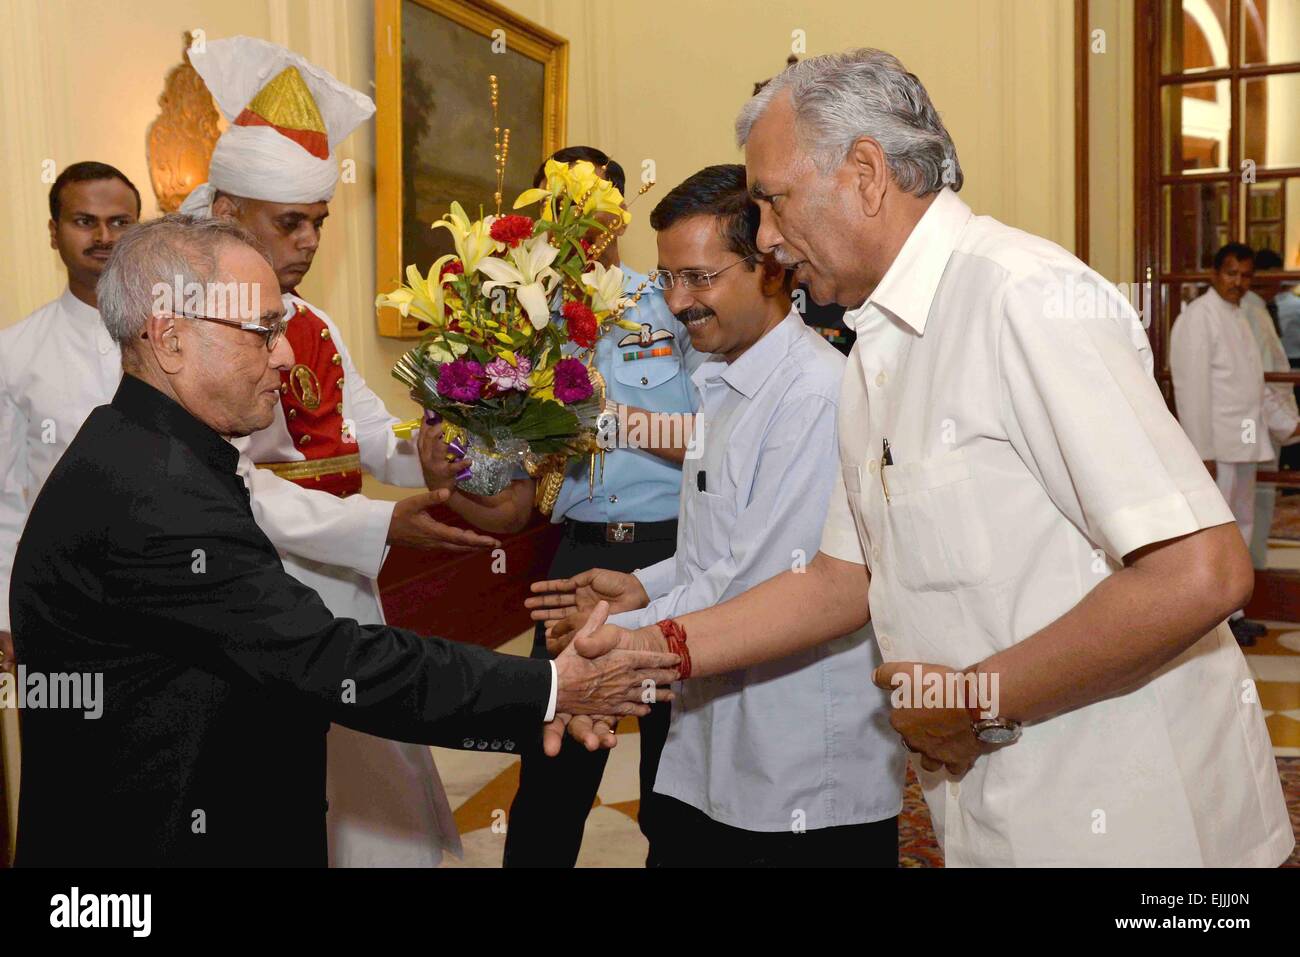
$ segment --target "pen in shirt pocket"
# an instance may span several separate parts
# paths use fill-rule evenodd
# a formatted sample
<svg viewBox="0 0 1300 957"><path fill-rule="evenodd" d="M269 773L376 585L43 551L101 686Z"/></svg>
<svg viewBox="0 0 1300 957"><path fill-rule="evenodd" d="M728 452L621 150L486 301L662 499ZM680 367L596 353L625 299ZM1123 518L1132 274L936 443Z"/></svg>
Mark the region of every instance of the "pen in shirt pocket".
<svg viewBox="0 0 1300 957"><path fill-rule="evenodd" d="M887 438L882 439L881 477L882 487L887 504L891 501L885 472L885 468L893 464L892 454L889 442Z"/></svg>

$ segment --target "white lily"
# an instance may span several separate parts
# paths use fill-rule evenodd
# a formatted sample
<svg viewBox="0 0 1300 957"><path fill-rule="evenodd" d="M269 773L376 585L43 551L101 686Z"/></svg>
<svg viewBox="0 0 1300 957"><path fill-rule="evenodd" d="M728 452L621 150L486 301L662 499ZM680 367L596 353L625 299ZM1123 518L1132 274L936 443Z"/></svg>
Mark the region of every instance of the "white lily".
<svg viewBox="0 0 1300 957"><path fill-rule="evenodd" d="M482 285L485 295L498 286L512 289L535 329L542 330L550 321L549 296L560 276L550 265L558 254L558 249L549 243L547 234L543 233L523 242L508 251L509 259L485 258L478 265L479 270L492 280Z"/></svg>
<svg viewBox="0 0 1300 957"><path fill-rule="evenodd" d="M589 271L581 275L582 283L592 290L591 309L598 314L605 314L615 311L621 303L626 280L623 271L617 266L607 268L597 261Z"/></svg>

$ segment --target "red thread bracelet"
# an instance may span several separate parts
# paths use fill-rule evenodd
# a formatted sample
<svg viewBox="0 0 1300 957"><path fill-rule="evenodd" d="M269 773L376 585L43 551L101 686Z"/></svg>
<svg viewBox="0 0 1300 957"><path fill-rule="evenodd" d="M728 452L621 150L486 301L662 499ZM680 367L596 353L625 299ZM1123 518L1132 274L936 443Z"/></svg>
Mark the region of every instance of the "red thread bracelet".
<svg viewBox="0 0 1300 957"><path fill-rule="evenodd" d="M656 623L667 643L669 653L676 654L682 659L678 667L680 679L684 680L690 677L692 668L690 655L687 645L687 635L683 626L674 619L665 619Z"/></svg>

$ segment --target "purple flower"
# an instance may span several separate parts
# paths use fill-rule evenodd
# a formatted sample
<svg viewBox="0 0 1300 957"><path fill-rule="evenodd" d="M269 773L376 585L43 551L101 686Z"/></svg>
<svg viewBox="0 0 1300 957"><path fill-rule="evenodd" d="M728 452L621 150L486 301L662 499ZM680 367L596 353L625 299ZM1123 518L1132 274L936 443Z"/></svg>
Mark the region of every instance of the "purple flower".
<svg viewBox="0 0 1300 957"><path fill-rule="evenodd" d="M484 370L489 380L501 391L513 390L522 391L528 391L528 377L531 371L531 361L523 357L517 357L517 366L512 366L505 358L498 358L489 363Z"/></svg>
<svg viewBox="0 0 1300 957"><path fill-rule="evenodd" d="M484 377L483 365L475 361L461 358L441 366L437 383L437 389L440 394L454 401L468 403L481 399Z"/></svg>
<svg viewBox="0 0 1300 957"><path fill-rule="evenodd" d="M558 361L554 368L554 394L561 403L571 404L585 400L594 394L586 366L580 360L573 358L565 358Z"/></svg>

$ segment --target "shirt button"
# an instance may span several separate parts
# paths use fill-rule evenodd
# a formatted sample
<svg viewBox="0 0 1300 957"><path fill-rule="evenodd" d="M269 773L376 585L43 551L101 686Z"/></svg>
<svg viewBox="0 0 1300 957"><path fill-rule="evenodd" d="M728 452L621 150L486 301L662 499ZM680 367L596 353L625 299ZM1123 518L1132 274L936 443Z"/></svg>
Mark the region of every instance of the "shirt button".
<svg viewBox="0 0 1300 957"><path fill-rule="evenodd" d="M289 408L286 414L288 418L292 419L296 418L297 410L293 408Z"/></svg>
<svg viewBox="0 0 1300 957"><path fill-rule="evenodd" d="M880 558L880 549L878 546L874 546L871 553L872 555L873 563L878 563Z"/></svg>
<svg viewBox="0 0 1300 957"><path fill-rule="evenodd" d="M618 495L609 495L609 502L612 504L618 504Z"/></svg>
<svg viewBox="0 0 1300 957"><path fill-rule="evenodd" d="M336 412L341 415L343 412L343 403L341 402L336 404Z"/></svg>
<svg viewBox="0 0 1300 957"><path fill-rule="evenodd" d="M887 375L884 371L880 371L876 377L875 382L878 387L883 387L887 380Z"/></svg>
<svg viewBox="0 0 1300 957"><path fill-rule="evenodd" d="M474 739L470 738L465 738L462 742L462 746L467 749L470 749L474 747L475 743Z"/></svg>
<svg viewBox="0 0 1300 957"><path fill-rule="evenodd" d="M877 460L871 459L868 463L868 470L871 474L875 474L877 472L879 465Z"/></svg>
<svg viewBox="0 0 1300 957"><path fill-rule="evenodd" d="M508 739L503 743L504 750L509 752L513 751L515 747L515 741Z"/></svg>
<svg viewBox="0 0 1300 957"><path fill-rule="evenodd" d="M323 340L330 340L330 333L328 328L323 328L320 333L320 338Z"/></svg>
<svg viewBox="0 0 1300 957"><path fill-rule="evenodd" d="M885 636L877 634L877 641L882 654L889 655L892 651L892 646L890 640Z"/></svg>
<svg viewBox="0 0 1300 957"><path fill-rule="evenodd" d="M648 385L648 378L644 376L643 375L640 379L640 384L644 385Z"/></svg>
<svg viewBox="0 0 1300 957"><path fill-rule="evenodd" d="M341 365L341 355L337 353L334 353L331 359L332 364L337 365Z"/></svg>
<svg viewBox="0 0 1300 957"><path fill-rule="evenodd" d="M960 784L956 782L950 782L948 789L950 797L954 798L958 798L960 793Z"/></svg>

